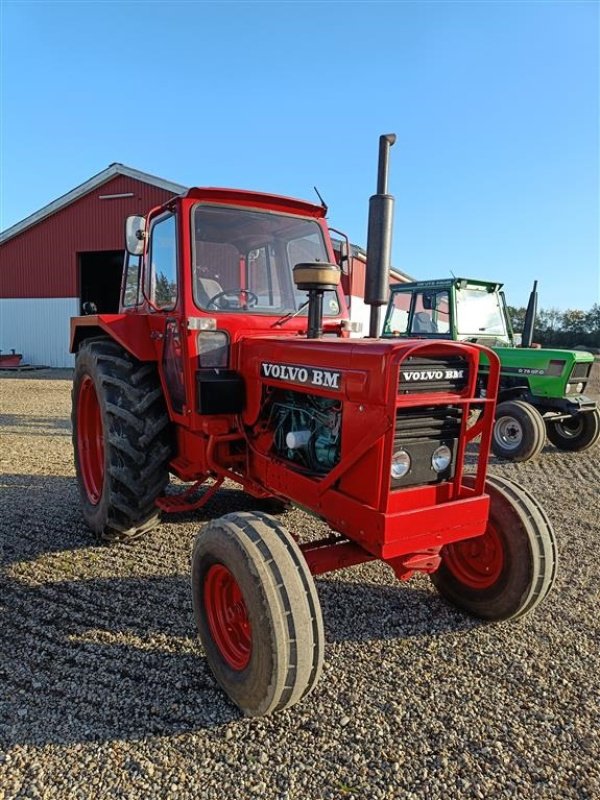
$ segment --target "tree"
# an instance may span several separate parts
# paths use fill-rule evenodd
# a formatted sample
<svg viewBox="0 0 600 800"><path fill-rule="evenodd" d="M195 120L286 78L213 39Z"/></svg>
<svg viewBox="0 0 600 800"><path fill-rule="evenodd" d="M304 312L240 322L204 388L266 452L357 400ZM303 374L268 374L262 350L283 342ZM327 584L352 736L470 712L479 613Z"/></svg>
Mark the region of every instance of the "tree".
<svg viewBox="0 0 600 800"><path fill-rule="evenodd" d="M567 332L578 335L586 333L586 314L582 311L578 309L567 309L562 316L562 328Z"/></svg>
<svg viewBox="0 0 600 800"><path fill-rule="evenodd" d="M523 330L526 312L526 307L521 307L519 308L511 306L506 306L513 330L516 333L522 333Z"/></svg>

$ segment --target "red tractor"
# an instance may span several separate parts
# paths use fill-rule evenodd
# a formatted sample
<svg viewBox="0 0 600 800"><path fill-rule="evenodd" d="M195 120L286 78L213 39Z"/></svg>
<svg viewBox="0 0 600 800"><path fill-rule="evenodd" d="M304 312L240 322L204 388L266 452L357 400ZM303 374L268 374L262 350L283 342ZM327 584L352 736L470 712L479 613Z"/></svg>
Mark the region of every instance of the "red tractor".
<svg viewBox="0 0 600 800"><path fill-rule="evenodd" d="M262 512L229 514L209 522L198 535L192 556L192 595L199 635L214 675L228 695L248 716L265 714L291 706L313 689L321 671L324 649L323 622L313 575L376 559L387 562L401 580L423 571L449 603L486 620L514 619L534 609L551 589L557 565L554 533L542 508L523 488L507 480L486 475L499 373L498 357L490 350L487 394L482 400L476 385L482 347L465 343L378 339L380 305L386 304L393 200L387 192L387 162L393 135L381 136L378 191L370 203L366 301L372 306L371 339L350 339L324 207L288 198L229 189L195 188L140 217L128 218L120 314L73 318L70 343L76 357L73 392L73 441L83 514L91 529L108 541L132 540L158 525L160 513L200 507L229 479L260 503L265 499L294 503L326 522L332 532L324 539L299 543L276 517ZM165 493L170 473L193 485L181 495ZM470 411L481 411L474 425ZM476 464L467 475L466 461Z"/></svg>

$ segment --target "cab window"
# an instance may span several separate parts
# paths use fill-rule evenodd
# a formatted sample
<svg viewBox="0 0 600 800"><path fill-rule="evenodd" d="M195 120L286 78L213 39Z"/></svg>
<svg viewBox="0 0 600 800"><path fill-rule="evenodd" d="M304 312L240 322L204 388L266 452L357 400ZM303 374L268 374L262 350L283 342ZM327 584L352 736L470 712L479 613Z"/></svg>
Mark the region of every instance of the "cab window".
<svg viewBox="0 0 600 800"><path fill-rule="evenodd" d="M150 273L150 299L155 306L162 310L171 310L176 306L178 289L177 282L177 257L175 216L170 214L159 219L153 223L150 233L149 253Z"/></svg>
<svg viewBox="0 0 600 800"><path fill-rule="evenodd" d="M447 334L450 330L449 301L448 291L422 291L416 293L410 330L411 334Z"/></svg>
<svg viewBox="0 0 600 800"><path fill-rule="evenodd" d="M141 303L140 280L140 274L141 256L126 253L125 272L125 281L123 287L122 305L126 308L135 307Z"/></svg>
<svg viewBox="0 0 600 800"><path fill-rule="evenodd" d="M412 292L396 292L392 294L393 302L386 324L385 333L393 335L402 335L407 332L410 308L412 297Z"/></svg>

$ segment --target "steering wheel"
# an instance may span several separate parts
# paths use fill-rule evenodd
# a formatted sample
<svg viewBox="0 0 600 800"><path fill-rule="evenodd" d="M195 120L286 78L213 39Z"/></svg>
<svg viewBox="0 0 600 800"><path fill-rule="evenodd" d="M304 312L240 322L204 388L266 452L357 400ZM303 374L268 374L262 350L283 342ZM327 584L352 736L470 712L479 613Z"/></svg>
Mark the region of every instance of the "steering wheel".
<svg viewBox="0 0 600 800"><path fill-rule="evenodd" d="M247 308L251 308L257 305L259 299L257 295L248 289L236 288L233 289L220 291L208 300L207 308L210 308L213 304L217 307L216 303L220 298L235 295L239 296L239 308L243 308L244 304ZM243 294L247 297L246 302L243 304L241 298Z"/></svg>

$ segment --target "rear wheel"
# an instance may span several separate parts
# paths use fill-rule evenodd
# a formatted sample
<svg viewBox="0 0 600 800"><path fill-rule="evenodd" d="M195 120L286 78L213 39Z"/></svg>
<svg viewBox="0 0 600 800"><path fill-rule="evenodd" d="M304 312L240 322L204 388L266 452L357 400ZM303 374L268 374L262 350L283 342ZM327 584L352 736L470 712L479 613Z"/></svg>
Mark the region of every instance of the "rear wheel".
<svg viewBox="0 0 600 800"><path fill-rule="evenodd" d="M168 465L171 454L170 424L155 366L138 362L114 341L107 338L85 340L77 354L72 395L72 421L75 464L84 518L91 529L106 541L131 540L159 524L159 512L154 503L168 482Z"/></svg>
<svg viewBox="0 0 600 800"><path fill-rule="evenodd" d="M492 451L497 457L515 462L528 460L539 454L545 443L546 433L543 418L536 408L523 401L516 400L502 402L497 406L492 443Z"/></svg>
<svg viewBox="0 0 600 800"><path fill-rule="evenodd" d="M442 563L431 578L438 591L452 604L473 615L488 620L516 619L530 612L541 602L551 589L556 577L557 551L555 535L545 512L534 498L512 481L491 475L486 481L486 491L490 497L490 515L485 533L481 536L446 545L442 550ZM469 477L464 481L473 485L473 479Z"/></svg>
<svg viewBox="0 0 600 800"><path fill-rule="evenodd" d="M596 409L592 411L585 412L569 418L555 422L549 419L546 423L548 438L557 448L566 451L578 452L586 450L594 445L600 437L600 411Z"/></svg>
<svg viewBox="0 0 600 800"><path fill-rule="evenodd" d="M208 523L197 537L192 558L192 592L194 611L200 638L215 678L232 700L248 716L264 715L292 706L308 694L318 682L323 662L324 640L322 616L314 581L300 550L288 532L273 517L259 513L231 513Z"/></svg>

